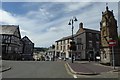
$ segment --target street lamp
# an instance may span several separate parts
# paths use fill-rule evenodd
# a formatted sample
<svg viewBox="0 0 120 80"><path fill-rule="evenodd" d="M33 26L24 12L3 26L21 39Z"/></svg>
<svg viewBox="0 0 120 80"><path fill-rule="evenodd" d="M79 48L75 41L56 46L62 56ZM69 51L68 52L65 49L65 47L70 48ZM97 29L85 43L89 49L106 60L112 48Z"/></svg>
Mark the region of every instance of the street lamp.
<svg viewBox="0 0 120 80"><path fill-rule="evenodd" d="M75 48L74 49L75 45L74 39L73 35L73 31L74 27L73 25L75 21L76 23L77 19L76 17L72 17L74 18L70 19L69 24L67 24L72 26L72 37L71 48L70 47L71 51L71 59L73 64L73 60L74 54L73 56L73 51Z"/></svg>

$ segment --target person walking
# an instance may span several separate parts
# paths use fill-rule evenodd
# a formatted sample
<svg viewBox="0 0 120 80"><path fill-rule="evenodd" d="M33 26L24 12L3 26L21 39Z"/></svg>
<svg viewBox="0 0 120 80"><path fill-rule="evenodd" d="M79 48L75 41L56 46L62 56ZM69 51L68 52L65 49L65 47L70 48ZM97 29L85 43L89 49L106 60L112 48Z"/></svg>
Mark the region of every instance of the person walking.
<svg viewBox="0 0 120 80"><path fill-rule="evenodd" d="M88 59L90 63L90 56Z"/></svg>

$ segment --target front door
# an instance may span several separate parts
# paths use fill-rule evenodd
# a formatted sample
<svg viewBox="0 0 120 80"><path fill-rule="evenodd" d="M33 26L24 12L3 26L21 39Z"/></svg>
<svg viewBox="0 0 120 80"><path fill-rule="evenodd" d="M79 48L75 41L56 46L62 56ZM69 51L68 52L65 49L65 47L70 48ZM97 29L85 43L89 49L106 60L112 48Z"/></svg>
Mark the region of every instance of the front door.
<svg viewBox="0 0 120 80"><path fill-rule="evenodd" d="M6 50L6 45L2 45L2 59L5 59L6 57L6 53L7 55Z"/></svg>
<svg viewBox="0 0 120 80"><path fill-rule="evenodd" d="M94 52L93 51L89 51L89 57L92 62L94 59Z"/></svg>

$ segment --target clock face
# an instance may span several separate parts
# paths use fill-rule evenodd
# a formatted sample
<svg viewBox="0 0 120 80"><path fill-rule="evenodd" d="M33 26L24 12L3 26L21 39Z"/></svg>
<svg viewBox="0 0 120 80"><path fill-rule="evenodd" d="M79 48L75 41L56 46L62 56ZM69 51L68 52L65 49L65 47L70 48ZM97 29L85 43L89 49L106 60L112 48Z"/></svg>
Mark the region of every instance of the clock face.
<svg viewBox="0 0 120 80"><path fill-rule="evenodd" d="M106 22L103 22L102 25L105 26L106 26Z"/></svg>
<svg viewBox="0 0 120 80"><path fill-rule="evenodd" d="M103 25L102 31L102 35L105 36L106 36L106 29Z"/></svg>

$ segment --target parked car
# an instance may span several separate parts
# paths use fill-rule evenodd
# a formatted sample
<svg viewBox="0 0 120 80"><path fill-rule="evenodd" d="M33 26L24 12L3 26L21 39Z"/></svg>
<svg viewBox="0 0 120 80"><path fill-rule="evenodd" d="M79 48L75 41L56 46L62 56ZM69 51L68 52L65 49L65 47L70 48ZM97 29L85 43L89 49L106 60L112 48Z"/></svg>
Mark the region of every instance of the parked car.
<svg viewBox="0 0 120 80"><path fill-rule="evenodd" d="M100 61L100 56L96 56L96 61Z"/></svg>

